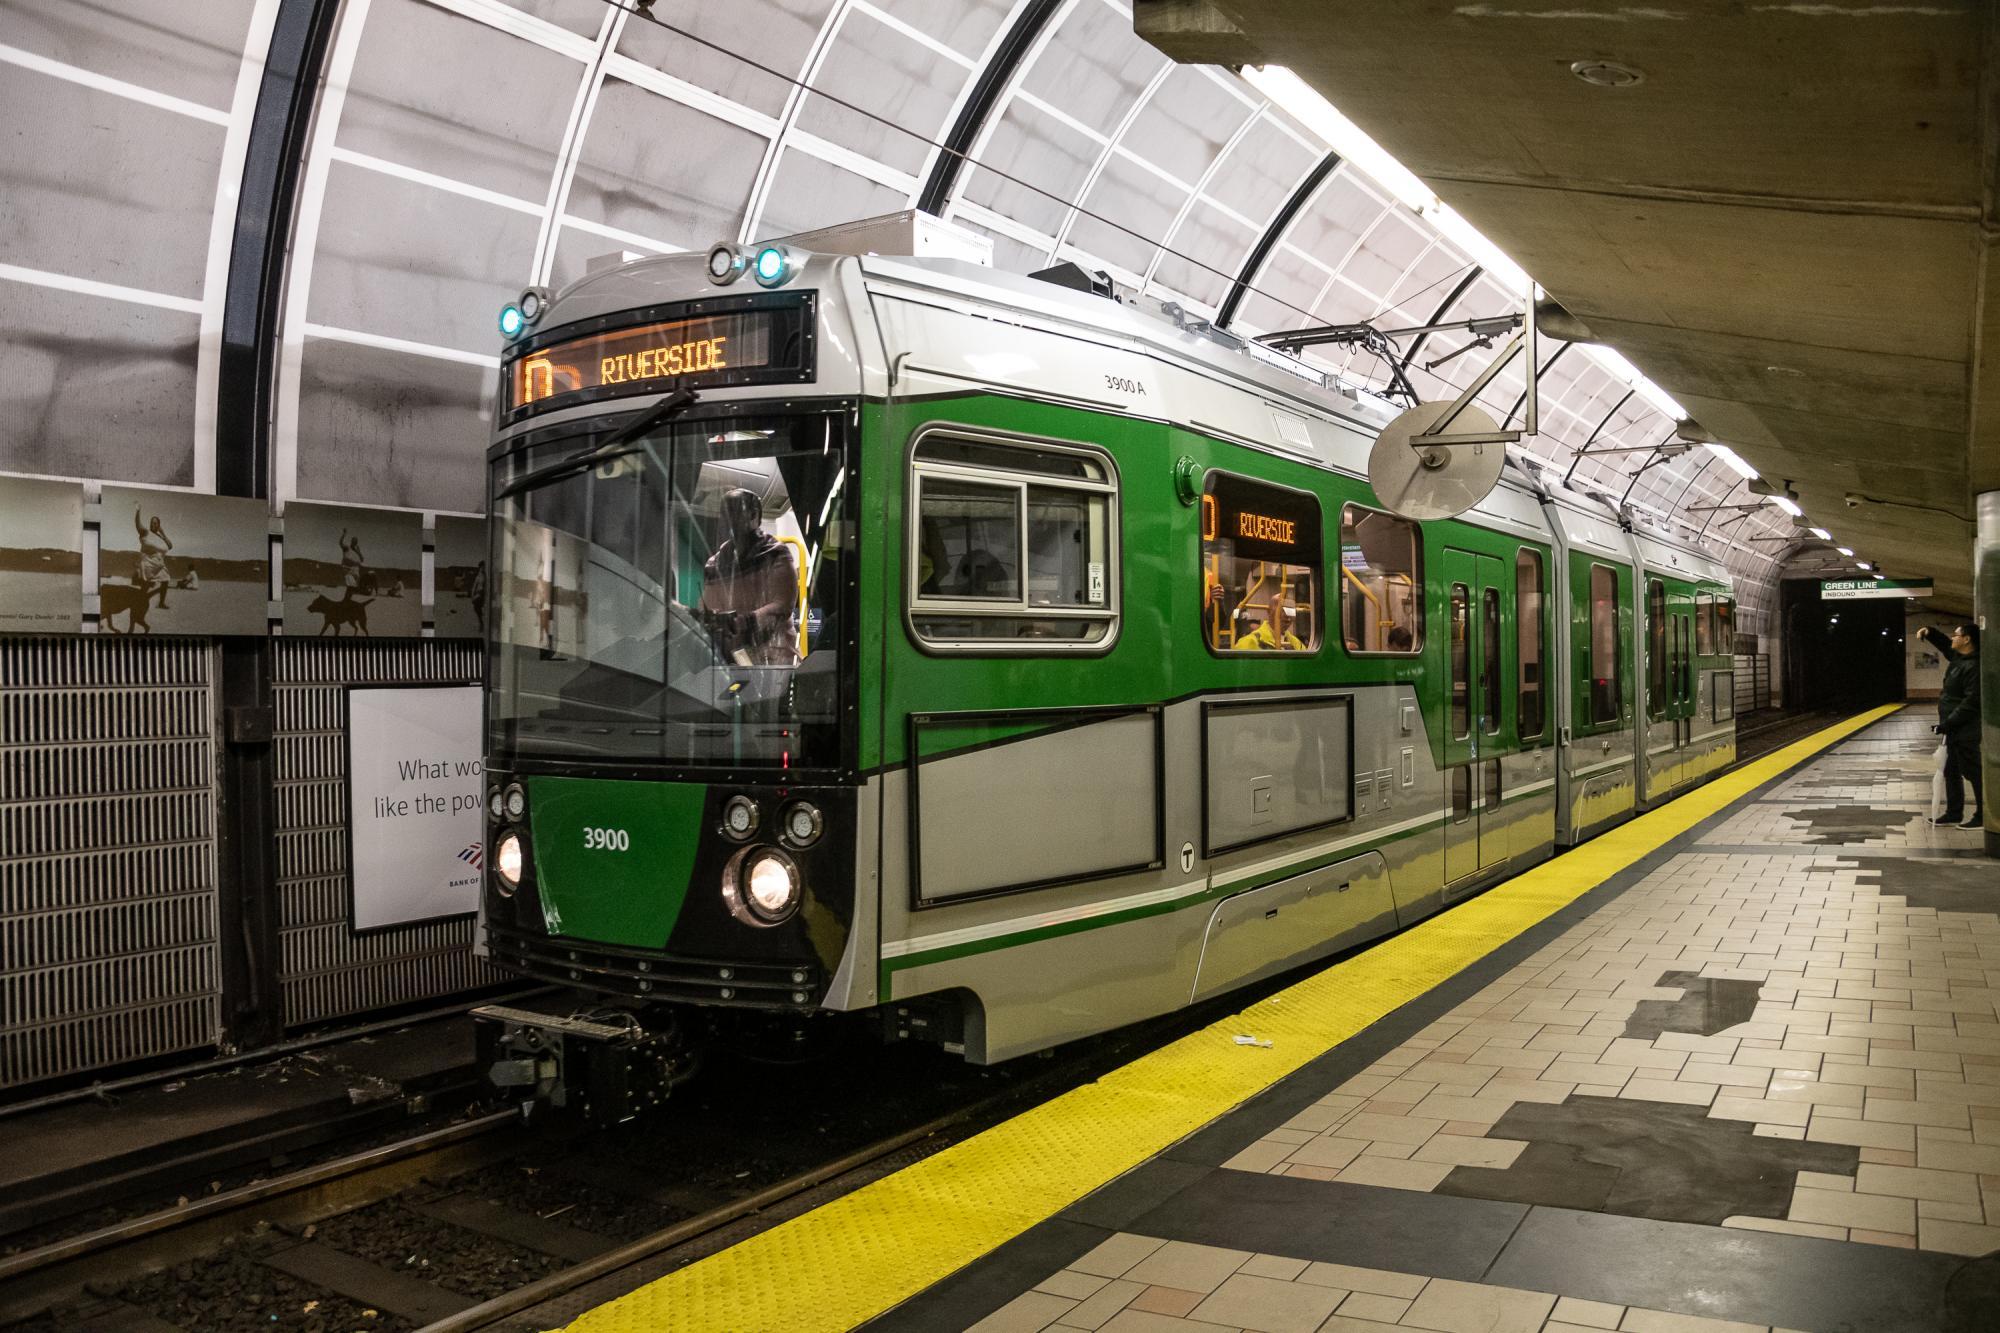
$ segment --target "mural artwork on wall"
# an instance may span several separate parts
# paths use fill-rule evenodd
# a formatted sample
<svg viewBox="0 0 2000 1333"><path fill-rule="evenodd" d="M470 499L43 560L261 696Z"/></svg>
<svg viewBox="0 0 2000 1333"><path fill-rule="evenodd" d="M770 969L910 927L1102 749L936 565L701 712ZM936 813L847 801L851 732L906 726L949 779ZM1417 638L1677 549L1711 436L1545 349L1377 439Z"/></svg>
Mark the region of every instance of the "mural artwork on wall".
<svg viewBox="0 0 2000 1333"><path fill-rule="evenodd" d="M81 484L44 480L0 478L0 631L75 633L82 627L82 522L83 490Z"/></svg>
<svg viewBox="0 0 2000 1333"><path fill-rule="evenodd" d="M480 638L485 635L489 601L485 519L439 516L435 521L434 624L437 637Z"/></svg>
<svg viewBox="0 0 2000 1333"><path fill-rule="evenodd" d="M361 509L292 502L285 507L282 575L285 631L290 636L419 637L422 629L422 515L408 511Z"/></svg>
<svg viewBox="0 0 2000 1333"><path fill-rule="evenodd" d="M269 521L266 501L174 491L106 487L102 490L99 569L100 629L112 633L264 635L268 628L269 574Z"/></svg>

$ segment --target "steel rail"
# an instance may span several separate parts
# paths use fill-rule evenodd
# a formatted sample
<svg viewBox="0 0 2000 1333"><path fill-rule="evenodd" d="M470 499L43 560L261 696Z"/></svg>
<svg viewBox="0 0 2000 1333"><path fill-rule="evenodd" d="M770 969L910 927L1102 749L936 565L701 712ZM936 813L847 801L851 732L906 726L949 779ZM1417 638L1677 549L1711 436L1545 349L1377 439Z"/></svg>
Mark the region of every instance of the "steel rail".
<svg viewBox="0 0 2000 1333"><path fill-rule="evenodd" d="M474 1333L643 1261L713 1233L730 1224L875 1162L973 1117L982 1108L977 1106L946 1114L783 1180L758 1192L673 1224L665 1229L421 1327L416 1333Z"/></svg>
<svg viewBox="0 0 2000 1333"><path fill-rule="evenodd" d="M328 1161L287 1174L197 1199L183 1206L153 1212L0 1259L0 1282L11 1280L213 1218L447 1148L521 1122L517 1110L499 1112Z"/></svg>

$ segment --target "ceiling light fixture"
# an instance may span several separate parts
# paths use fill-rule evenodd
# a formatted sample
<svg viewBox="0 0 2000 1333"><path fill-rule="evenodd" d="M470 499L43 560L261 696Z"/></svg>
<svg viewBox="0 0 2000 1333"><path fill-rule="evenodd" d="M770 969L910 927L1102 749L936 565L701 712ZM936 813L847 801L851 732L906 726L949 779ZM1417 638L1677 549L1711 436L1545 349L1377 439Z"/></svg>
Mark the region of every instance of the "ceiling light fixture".
<svg viewBox="0 0 2000 1333"><path fill-rule="evenodd" d="M1814 536L1823 541L1828 541L1832 538L1829 531L1823 528L1814 526L1807 528Z"/></svg>
<svg viewBox="0 0 2000 1333"><path fill-rule="evenodd" d="M1744 460L1728 445L1715 442L1707 442L1705 446L1743 479L1756 479L1760 475L1757 470Z"/></svg>
<svg viewBox="0 0 2000 1333"><path fill-rule="evenodd" d="M1646 75L1636 67L1614 61L1597 59L1572 62L1570 72L1580 80L1593 86L1613 89L1633 87L1645 81Z"/></svg>
<svg viewBox="0 0 2000 1333"><path fill-rule="evenodd" d="M1795 501L1787 496L1774 494L1766 497L1766 501L1791 516L1797 517L1802 515L1802 510Z"/></svg>
<svg viewBox="0 0 2000 1333"><path fill-rule="evenodd" d="M1842 546L1836 548L1839 554L1845 557L1852 558L1855 553L1853 549Z"/></svg>

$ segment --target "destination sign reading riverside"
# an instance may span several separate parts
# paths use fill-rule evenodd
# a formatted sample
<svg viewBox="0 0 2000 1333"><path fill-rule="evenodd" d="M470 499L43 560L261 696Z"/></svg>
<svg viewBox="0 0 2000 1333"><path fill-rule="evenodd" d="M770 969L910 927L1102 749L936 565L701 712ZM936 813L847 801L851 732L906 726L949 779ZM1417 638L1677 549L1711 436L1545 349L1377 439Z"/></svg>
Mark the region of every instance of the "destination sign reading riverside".
<svg viewBox="0 0 2000 1333"><path fill-rule="evenodd" d="M592 399L710 383L744 383L801 377L787 372L804 370L801 331L806 320L803 306L790 305L653 322L580 337L521 353L506 366L506 409L509 413L558 405L571 397Z"/></svg>
<svg viewBox="0 0 2000 1333"><path fill-rule="evenodd" d="M1294 562L1321 559L1319 511L1312 497L1217 471L1209 475L1207 492L1202 498L1202 525L1204 541L1228 540L1238 556Z"/></svg>

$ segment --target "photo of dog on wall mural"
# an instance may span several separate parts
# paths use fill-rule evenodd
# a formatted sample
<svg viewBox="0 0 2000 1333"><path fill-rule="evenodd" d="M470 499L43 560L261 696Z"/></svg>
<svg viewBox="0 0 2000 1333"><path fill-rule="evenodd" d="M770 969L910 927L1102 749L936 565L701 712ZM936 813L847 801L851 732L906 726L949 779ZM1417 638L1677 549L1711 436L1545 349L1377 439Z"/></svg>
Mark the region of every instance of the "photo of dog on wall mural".
<svg viewBox="0 0 2000 1333"><path fill-rule="evenodd" d="M99 506L99 628L111 634L190 634L261 635L267 630L269 591L269 513L264 501L184 492L106 486Z"/></svg>
<svg viewBox="0 0 2000 1333"><path fill-rule="evenodd" d="M422 631L422 518L415 512L361 509L293 502L285 508L282 575L286 633L294 636L417 637Z"/></svg>

